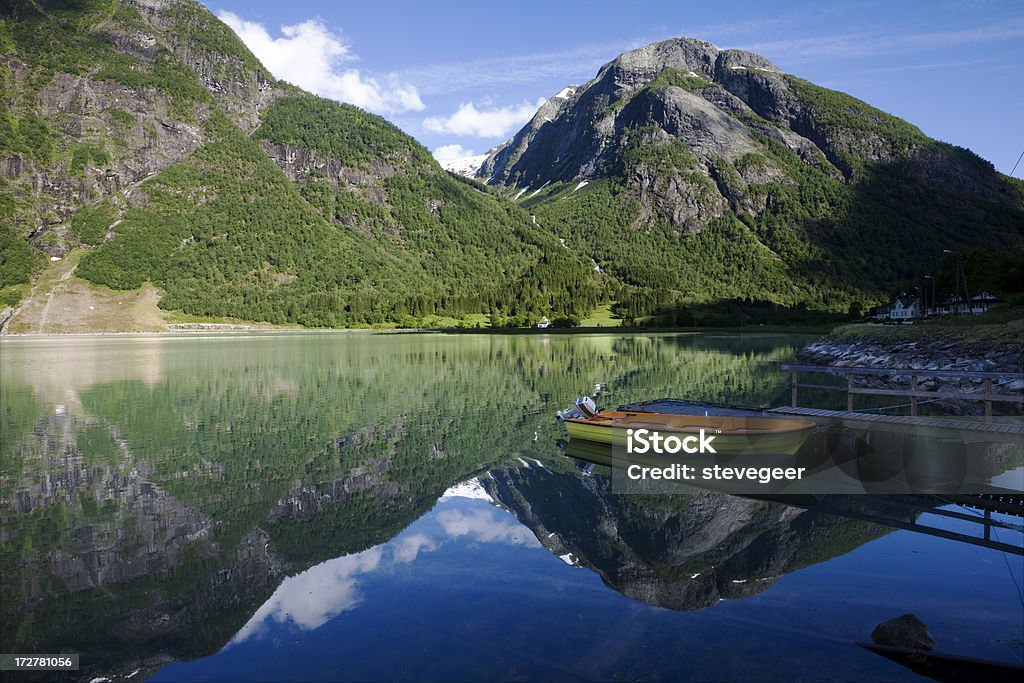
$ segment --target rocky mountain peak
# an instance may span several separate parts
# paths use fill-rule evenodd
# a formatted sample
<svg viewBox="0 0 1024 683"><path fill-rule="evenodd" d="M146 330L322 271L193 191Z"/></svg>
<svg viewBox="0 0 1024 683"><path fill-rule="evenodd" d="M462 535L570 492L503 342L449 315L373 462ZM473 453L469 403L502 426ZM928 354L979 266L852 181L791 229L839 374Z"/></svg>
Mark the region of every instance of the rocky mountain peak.
<svg viewBox="0 0 1024 683"><path fill-rule="evenodd" d="M545 103L527 125L514 138L498 148L482 163L478 176L494 184L511 185L520 188L553 180L591 179L606 174L615 165L618 149L616 142L626 129L654 124L694 147L700 156L719 155L731 159L753 150L744 126L736 120L736 113L753 114L753 109L734 93L750 93L750 76L759 81L772 80L776 87L782 73L772 62L756 54L738 50L722 50L710 42L694 38L675 38L628 51L602 66L593 80L583 85L564 88ZM547 156L536 164L527 148ZM639 97L654 87L659 90L655 98ZM775 106L781 95L759 98Z"/></svg>
<svg viewBox="0 0 1024 683"><path fill-rule="evenodd" d="M599 70L596 81L601 81L611 77L615 79L615 83L625 90L640 87L651 81L665 68L674 68L684 72L691 72L709 79L713 78L716 64L720 50L710 42L692 38L678 38L652 44L624 53L605 65Z"/></svg>
<svg viewBox="0 0 1024 683"><path fill-rule="evenodd" d="M491 185L502 188L568 241L585 239L593 259L631 283L674 282L684 299L718 278L712 273L677 272L673 249L692 236L721 257L720 272L747 258L742 274L761 269L756 281L790 282L796 272L817 293L824 279L841 280L852 288L893 277L893 253L899 253L899 277L911 277L932 268L942 249L920 250L915 245L934 243L930 235L939 231L945 240L976 244L980 235L989 249L1005 249L1021 236L1022 188L969 151L930 139L911 124L841 92L829 90L782 71L768 59L754 53L721 49L701 39L677 38L631 50L606 63L587 84L563 90L544 105L527 125L487 157L477 175ZM619 259L649 237L646 253L666 255L658 268ZM637 308L646 314L658 308L655 296ZM839 293L820 304L827 307L847 295ZM795 291L788 286L773 297L788 298ZM880 236L865 243L867 231Z"/></svg>
<svg viewBox="0 0 1024 683"><path fill-rule="evenodd" d="M644 86L654 80L666 69L672 69L691 76L713 81L718 80L721 74L737 70L753 69L768 72L782 73L778 67L762 56L741 50L722 50L710 42L696 38L685 37L671 39L655 43L623 53L600 69L594 82L604 81L610 77L622 93Z"/></svg>

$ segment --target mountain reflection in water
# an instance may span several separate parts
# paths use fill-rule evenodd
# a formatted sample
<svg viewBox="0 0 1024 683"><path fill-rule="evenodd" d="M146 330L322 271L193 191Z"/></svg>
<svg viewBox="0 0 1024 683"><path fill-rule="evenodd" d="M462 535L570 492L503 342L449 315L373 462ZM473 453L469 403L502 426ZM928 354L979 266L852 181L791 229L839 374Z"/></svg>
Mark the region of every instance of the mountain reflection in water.
<svg viewBox="0 0 1024 683"><path fill-rule="evenodd" d="M684 385L705 400L763 406L784 401L788 387L778 369L807 338L679 335L567 337L387 336L354 334L215 338L16 340L3 342L0 369L0 518L2 648L3 652L82 652L83 678L139 672L156 680L435 680L660 678L672 680L813 678L912 679L914 674L852 646L881 621L911 610L928 622L936 638L996 659L1021 655L1020 609L1015 588L998 553L783 504L698 492L691 496L617 496L602 473L581 474L556 446L565 431L550 416L591 386L606 386L603 403L615 404L675 393ZM1001 540L1021 544L1019 531L1003 528Z"/></svg>

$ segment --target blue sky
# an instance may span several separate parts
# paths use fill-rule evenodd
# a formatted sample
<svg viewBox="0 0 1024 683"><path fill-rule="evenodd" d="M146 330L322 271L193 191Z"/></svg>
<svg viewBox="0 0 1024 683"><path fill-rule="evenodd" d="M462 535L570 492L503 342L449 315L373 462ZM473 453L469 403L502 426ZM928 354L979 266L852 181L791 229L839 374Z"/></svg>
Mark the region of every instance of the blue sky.
<svg viewBox="0 0 1024 683"><path fill-rule="evenodd" d="M231 25L276 75L325 96L350 102L382 114L430 148L451 154L480 153L510 137L533 114L539 102L567 85L589 81L600 66L625 50L672 37L691 36L708 40L723 48L747 49L764 55L785 71L850 94L919 126L927 135L971 149L1008 174L1024 146L1024 2L1007 0L784 2L734 0L714 2L492 2L316 1L212 0L206 6ZM1022 178L1024 161L1013 175Z"/></svg>

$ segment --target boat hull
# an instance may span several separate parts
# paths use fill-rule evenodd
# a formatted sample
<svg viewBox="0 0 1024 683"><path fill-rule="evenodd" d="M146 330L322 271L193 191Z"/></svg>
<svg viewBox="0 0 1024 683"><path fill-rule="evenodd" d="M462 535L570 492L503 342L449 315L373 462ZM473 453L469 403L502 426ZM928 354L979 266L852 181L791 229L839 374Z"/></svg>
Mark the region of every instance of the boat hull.
<svg viewBox="0 0 1024 683"><path fill-rule="evenodd" d="M811 421L766 418L724 418L642 413L604 412L590 419L570 419L565 421L570 438L591 442L626 447L629 439L628 430L646 429L664 436L674 435L679 437L696 436L703 429L707 435L713 435L712 447L717 454L780 453L793 455L800 448L815 425Z"/></svg>

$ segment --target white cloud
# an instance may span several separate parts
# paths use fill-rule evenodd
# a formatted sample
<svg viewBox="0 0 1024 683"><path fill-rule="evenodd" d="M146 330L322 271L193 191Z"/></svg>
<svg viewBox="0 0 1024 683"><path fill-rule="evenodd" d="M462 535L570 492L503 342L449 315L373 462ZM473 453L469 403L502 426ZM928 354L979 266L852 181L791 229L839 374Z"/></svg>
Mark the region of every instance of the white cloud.
<svg viewBox="0 0 1024 683"><path fill-rule="evenodd" d="M478 490L464 484L448 489L451 496L438 502L446 507L433 514L440 527L428 532L405 533L385 544L378 545L364 551L328 560L293 576L285 578L270 597L228 643L227 648L253 638L263 637L274 625L288 625L301 630L316 629L343 612L356 608L361 600L360 582L368 575L414 562L423 554L438 550L447 540L465 538L482 543L498 543L537 548L543 547L529 529L516 521L509 513L497 510L451 507L454 501L464 502L465 498L476 498L469 505L479 505L485 492L477 482Z"/></svg>
<svg viewBox="0 0 1024 683"><path fill-rule="evenodd" d="M396 564L405 564L410 563L416 559L421 551L432 551L437 549L440 544L423 533L419 533L402 537L393 543L393 562Z"/></svg>
<svg viewBox="0 0 1024 683"><path fill-rule="evenodd" d="M281 37L272 37L263 24L246 20L231 12L221 10L217 16L230 27L274 75L319 95L355 105L376 113L387 114L409 111L422 111L425 107L416 88L393 75L387 76L382 83L375 78L365 76L356 69L343 67L343 63L356 59L350 48L319 19L311 19L297 24L281 26Z"/></svg>
<svg viewBox="0 0 1024 683"><path fill-rule="evenodd" d="M246 624L230 641L232 645L263 634L271 623L285 624L290 623L302 630L311 630L319 627L338 614L352 609L360 603L359 578L380 569L411 563L423 552L435 551L441 544L423 533L401 536L387 545L379 545L362 552L329 560L296 575L285 578L275 592L255 613ZM390 560L383 551L389 546L391 550Z"/></svg>
<svg viewBox="0 0 1024 683"><path fill-rule="evenodd" d="M487 138L504 138L530 120L540 106L546 101L540 97L535 103L525 101L518 105L480 109L472 102L462 104L455 113L447 117L430 117L424 120L423 124L426 129L436 133Z"/></svg>

